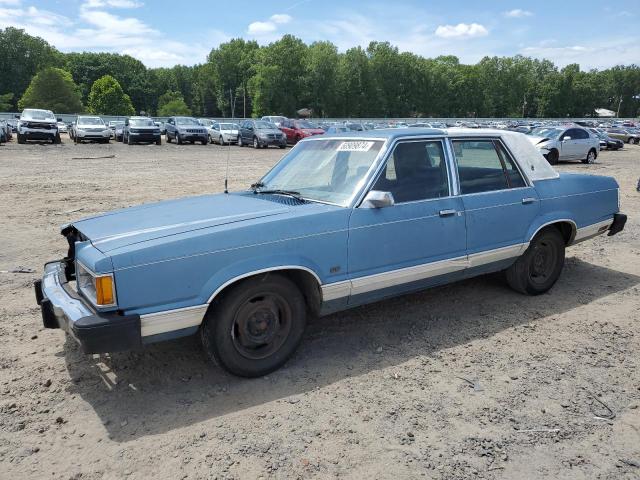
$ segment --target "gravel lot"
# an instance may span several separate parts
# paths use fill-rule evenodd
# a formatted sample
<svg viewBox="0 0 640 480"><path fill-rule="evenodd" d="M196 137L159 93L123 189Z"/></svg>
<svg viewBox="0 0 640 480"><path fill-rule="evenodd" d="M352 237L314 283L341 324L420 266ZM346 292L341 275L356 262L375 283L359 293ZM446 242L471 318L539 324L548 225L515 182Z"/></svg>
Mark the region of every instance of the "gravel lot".
<svg viewBox="0 0 640 480"><path fill-rule="evenodd" d="M65 240L57 234L60 224L102 211L167 198L222 191L228 149L217 145L145 146L74 144L65 137L62 145L0 145L0 405L0 479L293 478L503 478L640 479L640 194L634 189L640 175L640 146L627 146L620 152L603 152L595 165L562 164L558 170L615 176L621 186L622 210L629 215L626 231L613 238L601 237L569 249L563 276L549 294L533 298L514 293L495 274L355 309L311 322L300 349L286 367L260 380L237 379L208 364L194 338L165 343L132 353L86 357L60 330L43 330L32 287L45 261L65 256ZM281 149L255 150L230 147L230 189L246 188L283 155ZM6 273L17 267L32 269L36 273ZM86 159L106 154L116 158Z"/></svg>

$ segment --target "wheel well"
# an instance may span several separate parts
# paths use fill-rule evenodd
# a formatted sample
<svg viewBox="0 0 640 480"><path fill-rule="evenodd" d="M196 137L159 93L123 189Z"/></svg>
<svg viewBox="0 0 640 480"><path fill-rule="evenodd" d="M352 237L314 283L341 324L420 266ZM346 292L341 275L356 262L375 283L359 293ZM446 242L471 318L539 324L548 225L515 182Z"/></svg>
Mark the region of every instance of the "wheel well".
<svg viewBox="0 0 640 480"><path fill-rule="evenodd" d="M322 301L321 287L315 275L305 270L294 268L287 268L289 269L274 270L256 274L240 278L225 286L221 291L217 292L215 296L210 303L210 307L214 304L216 299L220 298L226 292L247 280L257 277L262 277L266 278L270 275L278 275L286 277L298 286L305 299L306 304L310 314L315 315L319 313Z"/></svg>
<svg viewBox="0 0 640 480"><path fill-rule="evenodd" d="M574 224L570 222L566 221L560 221L548 225L539 231L551 228L557 229L561 234L565 242L565 245L569 245L573 240L576 232L576 228Z"/></svg>

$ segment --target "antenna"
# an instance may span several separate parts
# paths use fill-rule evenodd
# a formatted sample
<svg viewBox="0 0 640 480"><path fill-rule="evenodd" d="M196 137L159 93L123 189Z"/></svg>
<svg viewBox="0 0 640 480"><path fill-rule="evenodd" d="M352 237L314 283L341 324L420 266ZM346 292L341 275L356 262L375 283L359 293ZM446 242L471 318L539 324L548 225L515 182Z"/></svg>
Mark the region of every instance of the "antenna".
<svg viewBox="0 0 640 480"><path fill-rule="evenodd" d="M231 143L229 140L227 147L227 151L226 168L224 184L224 193L228 195L228 186L229 164L231 148ZM232 90L230 87L230 96L231 118L231 123L233 126L234 120L234 107L235 107L232 94ZM221 133L223 140L224 140L223 134ZM240 132L237 133L240 134Z"/></svg>

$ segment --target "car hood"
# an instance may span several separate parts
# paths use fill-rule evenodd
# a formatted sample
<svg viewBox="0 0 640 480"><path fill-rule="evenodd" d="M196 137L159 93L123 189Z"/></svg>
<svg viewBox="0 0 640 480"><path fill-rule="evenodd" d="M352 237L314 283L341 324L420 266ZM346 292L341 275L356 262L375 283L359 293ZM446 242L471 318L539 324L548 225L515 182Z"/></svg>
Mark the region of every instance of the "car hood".
<svg viewBox="0 0 640 480"><path fill-rule="evenodd" d="M528 135L526 136L533 145L537 145L552 140L548 137L546 137L532 136Z"/></svg>
<svg viewBox="0 0 640 480"><path fill-rule="evenodd" d="M157 126L131 126L128 128L132 129L141 130L158 130L161 128Z"/></svg>
<svg viewBox="0 0 640 480"><path fill-rule="evenodd" d="M230 194L217 194L158 202L114 211L73 222L73 226L92 242L95 247L105 254L115 249L138 243L187 232L265 217L284 214L290 209L286 205L262 200L260 196L253 196Z"/></svg>

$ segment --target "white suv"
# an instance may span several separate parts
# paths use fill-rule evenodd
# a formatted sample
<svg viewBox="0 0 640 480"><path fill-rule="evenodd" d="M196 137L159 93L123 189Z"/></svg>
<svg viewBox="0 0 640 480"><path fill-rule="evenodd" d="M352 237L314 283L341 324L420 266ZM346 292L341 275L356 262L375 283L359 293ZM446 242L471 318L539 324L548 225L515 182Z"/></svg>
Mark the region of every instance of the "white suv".
<svg viewBox="0 0 640 480"><path fill-rule="evenodd" d="M54 114L50 110L34 109L25 109L21 115L17 125L17 139L19 144L23 144L29 140L49 140L53 143L57 144L61 143L57 120Z"/></svg>
<svg viewBox="0 0 640 480"><path fill-rule="evenodd" d="M580 160L584 163L594 163L600 150L600 145L599 138L583 128L578 126L568 127L554 127L541 127L535 128L526 134L531 142L536 146L551 165L555 165L561 160Z"/></svg>

